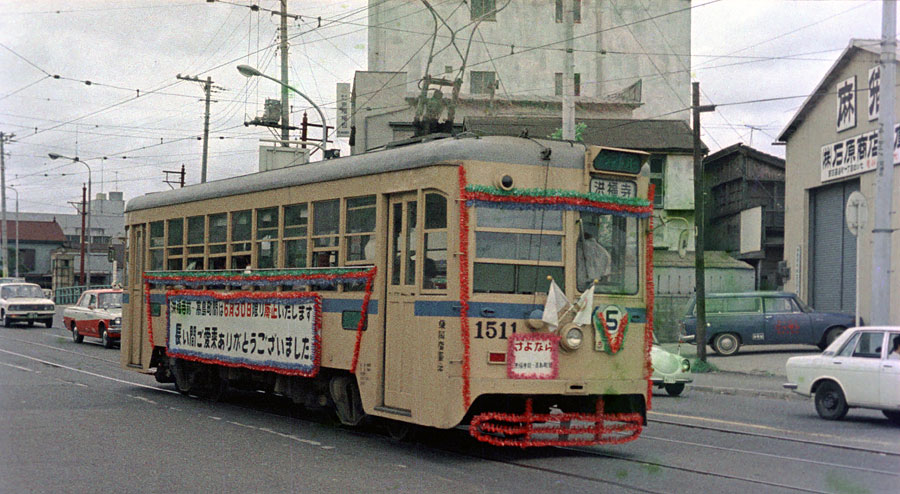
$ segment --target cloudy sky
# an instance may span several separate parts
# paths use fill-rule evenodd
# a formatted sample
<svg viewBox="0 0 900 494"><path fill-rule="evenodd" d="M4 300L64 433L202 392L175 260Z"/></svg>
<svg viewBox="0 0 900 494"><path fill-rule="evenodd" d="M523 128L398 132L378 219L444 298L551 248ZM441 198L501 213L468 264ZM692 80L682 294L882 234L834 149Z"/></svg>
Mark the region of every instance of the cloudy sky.
<svg viewBox="0 0 900 494"><path fill-rule="evenodd" d="M262 112L264 98L280 96L275 82L241 76L234 67L248 63L278 78L276 39L277 19L264 9L278 9L279 0L257 0L262 10L249 10L250 0L231 0L209 3L205 0L0 0L0 132L15 134L15 142L7 145L6 179L19 190L23 211L74 213L68 202L79 201L88 170L80 164L46 158L50 152L79 157L91 166L94 193L122 190L126 198L166 188L163 170L187 169L187 183L199 182L203 114L202 87L197 83L177 80L176 75L211 77L216 87L210 125L209 181L256 171L259 138L273 137L269 130L242 124ZM699 0L692 2L692 78L700 82L705 101L720 105L716 112L703 114L704 140L712 151L741 141L780 156L784 149L770 144L851 39L880 37L881 2L876 0ZM333 124L336 82L351 82L355 70L366 70L366 0L289 0L289 11L302 17L290 23L290 82L320 105ZM755 100L794 97L777 101L736 104ZM10 209L14 194L7 194Z"/></svg>

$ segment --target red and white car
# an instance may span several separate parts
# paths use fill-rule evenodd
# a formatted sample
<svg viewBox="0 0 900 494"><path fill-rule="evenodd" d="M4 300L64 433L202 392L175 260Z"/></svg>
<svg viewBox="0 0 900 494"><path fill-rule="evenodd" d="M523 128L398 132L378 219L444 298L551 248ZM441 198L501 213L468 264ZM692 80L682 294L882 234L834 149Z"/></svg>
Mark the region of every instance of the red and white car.
<svg viewBox="0 0 900 494"><path fill-rule="evenodd" d="M122 306L123 294L122 289L98 289L85 291L75 305L68 307L64 310L63 317L65 327L72 332L73 342L81 343L85 336L100 338L106 348L111 348L121 337Z"/></svg>

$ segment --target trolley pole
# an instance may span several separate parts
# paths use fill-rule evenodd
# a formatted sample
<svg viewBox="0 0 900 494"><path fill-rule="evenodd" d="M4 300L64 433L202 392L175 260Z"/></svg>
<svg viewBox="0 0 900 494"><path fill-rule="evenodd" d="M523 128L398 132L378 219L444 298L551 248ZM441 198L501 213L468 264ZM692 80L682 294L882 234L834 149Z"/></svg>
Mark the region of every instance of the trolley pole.
<svg viewBox="0 0 900 494"><path fill-rule="evenodd" d="M704 240L705 210L702 156L700 134L700 113L715 111L715 105L700 105L700 97L699 82L692 82L693 98L692 104L693 124L693 151L694 171L695 225L696 229L695 248L696 338L698 358L702 361L706 361L705 269L704 255L705 251Z"/></svg>
<svg viewBox="0 0 900 494"><path fill-rule="evenodd" d="M882 0L882 32L880 66L880 94L878 156L875 177L874 221L872 233L873 246L870 305L871 317L870 325L890 325L891 300L891 220L893 200L893 185L895 137L894 129L895 117L894 111L897 62L896 57L896 0Z"/></svg>

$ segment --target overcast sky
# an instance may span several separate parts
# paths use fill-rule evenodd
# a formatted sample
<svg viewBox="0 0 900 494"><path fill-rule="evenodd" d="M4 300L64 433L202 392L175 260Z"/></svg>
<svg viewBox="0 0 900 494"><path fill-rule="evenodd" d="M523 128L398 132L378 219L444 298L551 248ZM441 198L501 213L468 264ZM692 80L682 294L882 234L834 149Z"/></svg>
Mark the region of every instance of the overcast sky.
<svg viewBox="0 0 900 494"><path fill-rule="evenodd" d="M276 83L257 78L245 79L234 68L246 62L277 78L280 74L274 46L278 19L266 11L251 12L249 0L209 3L205 0L0 0L0 132L16 134L16 142L7 145L6 180L19 190L22 211L73 213L70 201L79 201L88 170L81 164L46 158L49 152L80 157L92 167L93 193L122 190L126 199L148 192L166 189L163 170L187 169L187 183L199 182L203 120L202 86L176 79L176 75L211 77L217 89L212 106L208 179L213 180L256 171L259 137L273 137L269 130L242 124L262 112L263 99L281 95ZM700 82L704 101L720 105L716 112L703 115L704 141L713 151L740 141L782 157L784 149L770 145L803 101L802 97L771 102L728 105L739 102L809 94L851 38L880 38L881 1L874 0L700 0L692 2L692 78ZM354 70L366 70L366 0L289 0L289 11L303 17L291 23L290 82L320 105L333 125L336 82L352 82ZM279 0L257 0L262 9L278 9ZM8 193L8 208L14 208L14 194ZM302 111L302 100L293 104ZM311 111L310 122L319 120ZM300 122L296 112L291 123Z"/></svg>

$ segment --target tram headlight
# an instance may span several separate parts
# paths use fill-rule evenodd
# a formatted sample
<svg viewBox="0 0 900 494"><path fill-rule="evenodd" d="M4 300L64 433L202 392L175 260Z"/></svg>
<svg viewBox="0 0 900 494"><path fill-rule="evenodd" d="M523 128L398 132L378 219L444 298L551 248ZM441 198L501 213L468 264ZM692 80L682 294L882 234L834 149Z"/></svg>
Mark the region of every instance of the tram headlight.
<svg viewBox="0 0 900 494"><path fill-rule="evenodd" d="M682 362L681 366L682 372L689 372L691 368L691 365L689 360L687 359L683 359Z"/></svg>
<svg viewBox="0 0 900 494"><path fill-rule="evenodd" d="M578 349L582 345L583 339L583 332L577 325L567 325L560 332L560 345L564 350L571 351Z"/></svg>

